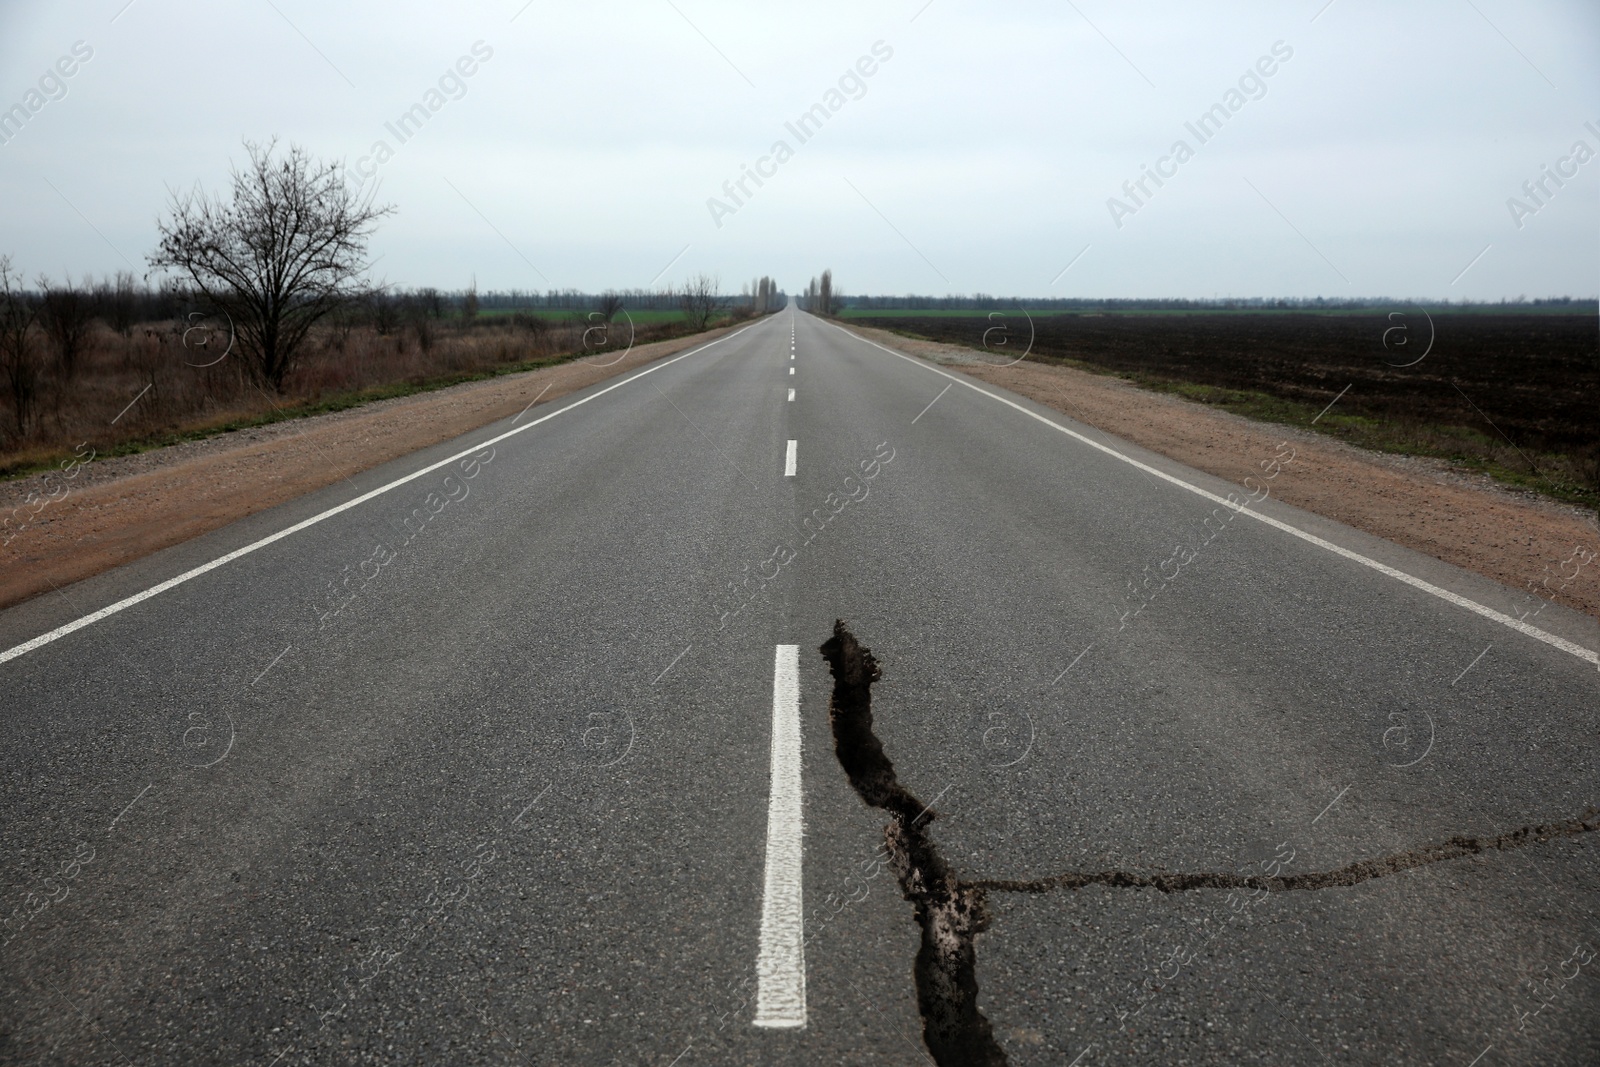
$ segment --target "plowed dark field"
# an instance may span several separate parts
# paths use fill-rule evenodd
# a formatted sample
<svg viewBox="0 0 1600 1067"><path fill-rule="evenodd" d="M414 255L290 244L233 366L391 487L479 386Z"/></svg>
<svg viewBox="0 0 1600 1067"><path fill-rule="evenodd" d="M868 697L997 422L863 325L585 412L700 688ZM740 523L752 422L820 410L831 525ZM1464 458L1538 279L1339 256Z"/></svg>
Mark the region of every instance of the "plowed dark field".
<svg viewBox="0 0 1600 1067"><path fill-rule="evenodd" d="M1596 494L1594 463L1600 426L1600 349L1594 316L1558 314L1430 313L1408 307L1368 314L1258 313L1033 315L1032 358L1071 360L1255 415L1306 425L1337 396L1340 400L1317 425L1362 444L1457 458L1585 504ZM985 350L996 363L1015 357L1026 347L1031 324L1019 311L995 315L850 317L849 321Z"/></svg>

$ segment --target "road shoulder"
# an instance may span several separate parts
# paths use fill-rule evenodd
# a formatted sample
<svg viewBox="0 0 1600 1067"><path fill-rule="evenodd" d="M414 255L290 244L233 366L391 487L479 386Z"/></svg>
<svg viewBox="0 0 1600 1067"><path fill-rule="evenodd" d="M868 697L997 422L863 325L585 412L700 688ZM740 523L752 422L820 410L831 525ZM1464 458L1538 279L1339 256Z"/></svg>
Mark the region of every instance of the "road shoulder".
<svg viewBox="0 0 1600 1067"><path fill-rule="evenodd" d="M1144 391L1124 381L1067 367L1027 362L1003 367L986 364L972 350L906 338L888 331L851 325L851 330L878 343L1011 392L1146 449L1239 485L1249 476L1263 478L1262 464L1284 455L1283 442L1295 456L1273 483L1273 496L1286 503L1600 619L1600 561L1581 566L1576 550L1600 554L1600 536L1592 514L1500 487L1436 461L1369 452L1312 432L1250 420L1176 397Z"/></svg>

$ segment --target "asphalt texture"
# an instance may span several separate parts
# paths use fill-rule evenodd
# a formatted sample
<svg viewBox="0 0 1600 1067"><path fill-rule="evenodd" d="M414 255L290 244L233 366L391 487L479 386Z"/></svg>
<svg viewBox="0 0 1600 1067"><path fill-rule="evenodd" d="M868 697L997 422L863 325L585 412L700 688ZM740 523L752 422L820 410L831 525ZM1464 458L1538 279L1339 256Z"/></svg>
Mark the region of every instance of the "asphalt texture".
<svg viewBox="0 0 1600 1067"><path fill-rule="evenodd" d="M1174 486L942 374L790 309L707 346L391 464L0 615L0 648L10 648L586 397L593 400L3 663L0 1063L507 1063L928 1063L912 967L922 933L883 855L885 813L865 806L839 767L828 717L829 667L817 650L842 618L883 667L872 694L875 731L903 786L931 807L929 835L960 879L1025 882L1076 871L1298 874L1578 817L1598 804L1595 664ZM1413 867L1350 885L1266 893L1117 887L986 892L990 926L975 939L978 1004L1010 1063L1594 1064L1600 1054L1600 833L1577 833ZM752 1027L767 823L775 645L800 645L806 1027ZM1296 476L1282 453L1255 509L1499 611L1528 610L1520 593L1275 502L1270 479ZM1243 491L1007 395L1006 399L1212 493ZM1532 621L1590 650L1600 646L1592 620L1546 605Z"/></svg>

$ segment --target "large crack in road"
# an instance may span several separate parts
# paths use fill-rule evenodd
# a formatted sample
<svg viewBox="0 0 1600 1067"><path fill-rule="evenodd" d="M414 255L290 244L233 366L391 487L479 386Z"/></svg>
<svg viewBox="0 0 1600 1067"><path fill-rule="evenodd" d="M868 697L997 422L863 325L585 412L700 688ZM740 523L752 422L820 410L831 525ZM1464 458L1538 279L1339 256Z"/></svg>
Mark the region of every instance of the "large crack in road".
<svg viewBox="0 0 1600 1067"><path fill-rule="evenodd" d="M914 969L919 1010L923 1019L925 1044L939 1067L1004 1065L1008 1062L977 1002L976 936L990 926L985 894L991 891L1035 894L1100 885L1118 888L1153 888L1165 893L1207 889L1249 889L1279 892L1346 887L1423 866L1487 852L1508 851L1600 830L1600 809L1590 807L1579 818L1526 826L1490 837L1456 835L1447 840L1328 871L1269 877L1212 872L1136 871L1067 872L1032 881L957 878L926 831L938 814L903 787L872 726L871 685L882 678L879 663L840 620L820 650L835 678L829 713L838 761L863 802L892 816L884 830L885 842L905 899L913 905L922 938Z"/></svg>
<svg viewBox="0 0 1600 1067"><path fill-rule="evenodd" d="M1004 1065L1007 1061L977 1003L975 936L988 925L983 888L962 885L940 855L925 828L938 815L899 784L893 765L873 731L870 686L882 676L877 662L839 620L832 638L820 647L835 677L830 716L837 758L859 796L867 805L887 811L892 817L885 829L886 845L905 899L913 904L922 936L914 972L925 1043L939 1067Z"/></svg>

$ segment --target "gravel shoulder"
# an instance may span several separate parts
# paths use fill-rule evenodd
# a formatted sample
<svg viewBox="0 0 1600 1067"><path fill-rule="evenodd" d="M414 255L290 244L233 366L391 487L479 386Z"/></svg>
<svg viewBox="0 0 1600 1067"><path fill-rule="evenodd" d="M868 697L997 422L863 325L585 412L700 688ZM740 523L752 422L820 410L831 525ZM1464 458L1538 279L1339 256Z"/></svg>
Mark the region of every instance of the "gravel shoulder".
<svg viewBox="0 0 1600 1067"><path fill-rule="evenodd" d="M542 407L578 390L720 337L736 327L726 327L688 337L639 345L613 365L573 362L364 405L340 412L277 423L132 455L98 460L77 468L69 479L58 471L0 483L0 522L12 518L0 538L0 609L99 574L411 453L519 413L536 400Z"/></svg>
<svg viewBox="0 0 1600 1067"><path fill-rule="evenodd" d="M1258 422L1183 399L1142 390L1122 380L1061 366L1026 362L1004 367L992 365L970 349L902 337L888 331L851 325L852 331L909 355L920 357L1025 397L1079 421L1213 475L1235 482L1262 474L1257 464L1287 440L1296 459L1273 484L1275 498L1521 590L1527 590L1600 619L1600 560L1579 568L1572 556L1577 549L1600 555L1600 530L1592 513L1503 487L1441 461L1367 451L1310 431Z"/></svg>

